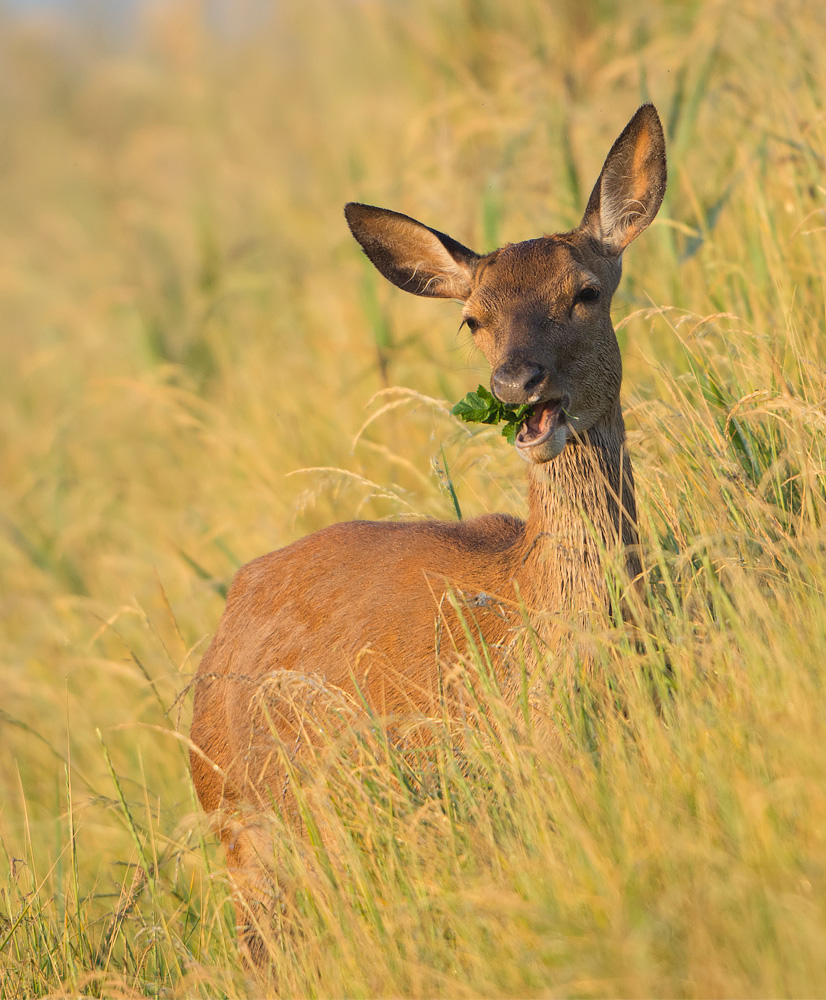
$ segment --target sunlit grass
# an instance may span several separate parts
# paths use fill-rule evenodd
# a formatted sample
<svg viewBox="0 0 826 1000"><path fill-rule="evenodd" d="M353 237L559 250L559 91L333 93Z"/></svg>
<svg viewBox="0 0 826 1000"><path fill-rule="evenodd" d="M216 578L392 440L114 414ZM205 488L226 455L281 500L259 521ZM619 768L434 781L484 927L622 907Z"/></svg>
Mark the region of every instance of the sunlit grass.
<svg viewBox="0 0 826 1000"><path fill-rule="evenodd" d="M257 13L253 29L216 30L212 16L187 3L148 8L133 44L108 47L91 27L3 19L0 25L0 673L0 789L0 995L408 996L817 995L826 990L826 711L825 281L826 267L826 13L817 2L647 4L300 2ZM523 467L495 429L458 425L448 407L488 376L460 326L457 306L407 297L374 278L345 228L342 205L352 198L404 211L478 249L575 225L611 140L643 99L656 102L667 130L670 187L660 218L629 252L615 306L650 597L637 632L607 627L595 637L599 668L575 688L548 689L549 741L491 691L462 739L435 726L431 753L413 757L384 739L382 721L360 719L304 781L314 841L273 820L289 931L273 944L270 982L255 982L238 959L227 871L187 777L188 683L222 610L225 588L242 562L338 519L523 513Z"/></svg>

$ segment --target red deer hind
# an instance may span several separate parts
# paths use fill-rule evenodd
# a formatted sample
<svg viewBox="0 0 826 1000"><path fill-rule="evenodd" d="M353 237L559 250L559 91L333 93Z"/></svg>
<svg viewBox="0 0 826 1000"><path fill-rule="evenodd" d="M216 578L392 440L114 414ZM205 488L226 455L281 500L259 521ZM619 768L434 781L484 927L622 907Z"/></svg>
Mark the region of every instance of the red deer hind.
<svg viewBox="0 0 826 1000"><path fill-rule="evenodd" d="M491 392L504 403L534 405L516 437L516 447L528 464L529 507L526 521L495 514L457 522L350 522L333 525L247 564L236 575L217 634L201 662L196 680L191 761L194 784L205 811L214 813L236 886L239 931L252 956L261 955L261 875L273 857L254 815L284 800L286 783L283 760L296 752L301 738L294 697L295 686L362 696L377 715L395 718L425 716L435 708L440 673L435 623L446 593L479 595L477 621L491 649L508 643L509 616L482 612L490 597L507 606L574 616L608 600L602 553L620 551L631 579L639 574L633 479L620 404L621 358L610 316L611 299L620 279L622 251L649 225L660 207L666 184L665 140L656 110L651 104L641 107L612 146L577 230L505 246L480 256L448 236L397 212L351 202L344 211L352 233L376 268L397 287L416 295L462 300L464 321L491 366Z"/></svg>

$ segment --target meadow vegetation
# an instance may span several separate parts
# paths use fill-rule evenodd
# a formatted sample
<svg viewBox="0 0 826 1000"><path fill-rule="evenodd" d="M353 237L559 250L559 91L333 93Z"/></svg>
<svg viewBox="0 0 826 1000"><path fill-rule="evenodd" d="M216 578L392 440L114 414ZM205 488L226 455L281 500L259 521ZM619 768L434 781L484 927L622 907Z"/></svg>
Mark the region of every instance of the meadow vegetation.
<svg viewBox="0 0 826 1000"><path fill-rule="evenodd" d="M826 6L814 0L688 0L684 2L287 0L270 5L147 4L131 37L111 39L92 23L0 17L0 996L599 996L822 995L826 990L826 319ZM355 727L347 747L322 762L304 815L311 836L279 831L280 868L293 890L269 980L254 980L239 960L224 859L194 800L186 759L191 676L220 616L227 585L241 563L339 519L523 513L523 465L496 428L461 424L448 408L487 376L452 303L417 300L385 285L361 257L341 214L347 199L388 206L444 230L478 250L576 225L609 145L642 100L657 104L667 131L670 187L656 223L629 251L613 312L625 363L624 402L635 466L650 608L642 631L607 628L594 637L597 669L547 698L564 739L535 740L529 715L503 705L491 684L458 756L435 724L433 751L418 760L387 742L380 718Z"/></svg>

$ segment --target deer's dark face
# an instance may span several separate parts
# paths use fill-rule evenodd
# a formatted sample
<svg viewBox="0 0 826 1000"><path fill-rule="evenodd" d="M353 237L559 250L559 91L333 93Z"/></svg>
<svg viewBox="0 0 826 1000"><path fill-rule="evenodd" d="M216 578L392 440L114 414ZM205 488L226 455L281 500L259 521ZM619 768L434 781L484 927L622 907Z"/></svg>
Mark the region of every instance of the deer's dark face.
<svg viewBox="0 0 826 1000"><path fill-rule="evenodd" d="M512 244L478 260L463 312L464 320L491 367L491 390L501 401L512 404L535 404L533 414L523 425L515 442L520 452L528 461L545 462L557 456L567 443L585 432L614 407L619 395L622 373L621 356L610 317L610 303L620 277L619 263L600 254L589 237L576 233Z"/></svg>
<svg viewBox="0 0 826 1000"><path fill-rule="evenodd" d="M665 149L661 124L652 104L640 108L613 145L591 195L580 227L572 232L510 245L482 257L448 236L399 213L354 203L344 209L352 232L377 269L396 285L417 295L454 298L464 301L464 319L491 366L491 390L503 403L536 405L515 438L518 449L528 461L545 462L559 455L569 441L576 440L617 404L622 374L621 358L610 317L611 300L620 278L622 251L651 223L662 201L666 183Z"/></svg>

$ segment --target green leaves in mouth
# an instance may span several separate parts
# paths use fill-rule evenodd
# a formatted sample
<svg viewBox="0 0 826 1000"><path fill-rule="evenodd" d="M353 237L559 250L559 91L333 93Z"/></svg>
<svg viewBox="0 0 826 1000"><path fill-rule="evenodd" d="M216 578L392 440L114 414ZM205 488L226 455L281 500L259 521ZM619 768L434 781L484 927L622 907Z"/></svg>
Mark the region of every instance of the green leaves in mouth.
<svg viewBox="0 0 826 1000"><path fill-rule="evenodd" d="M505 420L501 433L509 443L514 444L517 431L526 418L533 411L533 403L517 406L502 403L493 396L490 391L480 384L476 391L471 391L451 408L451 413L466 422L472 423L495 424Z"/></svg>

